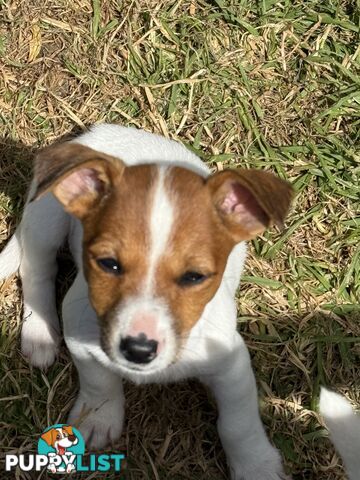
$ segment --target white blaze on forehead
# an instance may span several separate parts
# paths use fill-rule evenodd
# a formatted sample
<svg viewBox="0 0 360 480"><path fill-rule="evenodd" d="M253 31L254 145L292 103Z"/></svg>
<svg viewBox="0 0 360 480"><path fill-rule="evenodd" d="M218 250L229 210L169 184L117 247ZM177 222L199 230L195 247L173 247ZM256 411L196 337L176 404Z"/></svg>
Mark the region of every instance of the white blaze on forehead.
<svg viewBox="0 0 360 480"><path fill-rule="evenodd" d="M160 166L162 167L158 167L158 173L150 216L150 241L149 262L149 266L145 282L145 294L150 295L152 294L154 283L154 279L157 263L165 251L171 232L174 220L174 209L165 186L165 180L168 167Z"/></svg>

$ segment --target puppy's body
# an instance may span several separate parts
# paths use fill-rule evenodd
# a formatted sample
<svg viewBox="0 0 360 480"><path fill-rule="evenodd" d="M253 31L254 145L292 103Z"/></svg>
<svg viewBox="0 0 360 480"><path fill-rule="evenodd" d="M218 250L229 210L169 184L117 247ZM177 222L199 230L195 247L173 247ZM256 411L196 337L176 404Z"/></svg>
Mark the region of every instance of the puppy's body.
<svg viewBox="0 0 360 480"><path fill-rule="evenodd" d="M56 273L56 252L67 237L79 272L63 303L64 337L80 376L80 393L67 422L74 424L87 409L87 414L79 427L94 448L100 448L120 435L123 421L123 397L121 376L138 383L171 381L197 376L212 389L219 407L218 429L229 462L232 480L277 480L285 478L278 452L269 443L259 417L256 386L247 349L236 329L236 306L234 300L246 254L245 239L264 229L272 217L271 203L281 222L289 202L289 189L285 183L269 177L249 178L247 172L239 181L232 173L208 179L209 171L199 158L177 143L142 131L110 125L100 125L72 141L72 145L44 153L28 198L43 194L40 199L27 203L20 227L0 258L0 273L6 264L5 277L20 266L24 297L24 321L22 333L22 350L32 364L43 367L54 361L60 336L54 298L54 280ZM89 148L101 153L96 161ZM121 256L121 264L110 260ZM98 266L107 270L107 277Z"/></svg>

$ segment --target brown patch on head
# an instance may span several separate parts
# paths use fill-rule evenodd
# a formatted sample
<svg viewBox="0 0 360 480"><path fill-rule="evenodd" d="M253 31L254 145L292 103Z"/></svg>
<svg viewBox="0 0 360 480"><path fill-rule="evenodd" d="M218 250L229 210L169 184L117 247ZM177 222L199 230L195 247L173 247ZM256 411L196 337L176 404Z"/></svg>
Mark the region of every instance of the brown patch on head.
<svg viewBox="0 0 360 480"><path fill-rule="evenodd" d="M84 258L85 270L89 285L92 303L104 327L108 319L107 314L123 300L140 292L148 267L148 254L150 246L149 218L157 176L157 167L149 165L126 167L121 178L100 211L90 216L83 222L84 228ZM123 273L117 276L107 273L98 265L97 259L112 258L117 260L121 266Z"/></svg>

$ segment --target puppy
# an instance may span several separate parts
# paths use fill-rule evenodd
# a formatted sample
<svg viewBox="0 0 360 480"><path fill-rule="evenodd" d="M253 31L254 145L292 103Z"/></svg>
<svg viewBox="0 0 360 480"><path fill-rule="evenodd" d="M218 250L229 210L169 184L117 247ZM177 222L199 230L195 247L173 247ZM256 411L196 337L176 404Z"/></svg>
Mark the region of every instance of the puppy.
<svg viewBox="0 0 360 480"><path fill-rule="evenodd" d="M120 436L123 423L124 400L121 377L140 383L174 381L195 376L211 388L218 405L218 431L228 459L232 480L278 480L285 477L279 453L269 442L259 416L256 385L248 351L236 328L236 309L234 298L246 256L245 241L253 238L273 224L282 226L292 197L292 189L288 183L267 172L247 169L228 170L212 175L200 159L178 143L140 130L102 123L74 140L46 148L36 158L34 178L20 226L0 257L0 273L3 278L19 269L23 287L24 303L24 319L21 337L22 351L32 365L45 368L54 362L60 339L59 323L55 303L56 252L67 238L79 273L63 302L62 311L65 340L79 373L80 391L68 419L68 424L76 424L86 409L88 413L78 427L92 448L99 449Z"/></svg>
<svg viewBox="0 0 360 480"><path fill-rule="evenodd" d="M350 480L360 480L360 416L355 414L349 402L343 396L322 387L320 396L319 409L330 431L330 436L336 449L342 458Z"/></svg>

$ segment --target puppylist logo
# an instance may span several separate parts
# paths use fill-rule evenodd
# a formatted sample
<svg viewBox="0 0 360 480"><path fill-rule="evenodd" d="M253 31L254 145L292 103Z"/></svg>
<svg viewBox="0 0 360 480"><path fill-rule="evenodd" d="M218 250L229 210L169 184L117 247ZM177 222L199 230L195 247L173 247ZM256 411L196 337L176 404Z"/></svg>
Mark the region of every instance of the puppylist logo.
<svg viewBox="0 0 360 480"><path fill-rule="evenodd" d="M38 454L21 455L7 454L5 461L5 471L11 471L18 467L23 471L40 471L46 467L49 472L61 474L80 472L108 472L112 470L116 472L121 472L121 462L126 457L122 454L90 454L87 459L83 458L85 451L85 443L81 434L76 428L65 424L57 424L47 428L40 437L38 443Z"/></svg>

